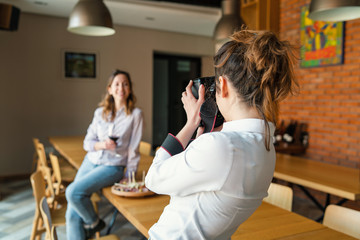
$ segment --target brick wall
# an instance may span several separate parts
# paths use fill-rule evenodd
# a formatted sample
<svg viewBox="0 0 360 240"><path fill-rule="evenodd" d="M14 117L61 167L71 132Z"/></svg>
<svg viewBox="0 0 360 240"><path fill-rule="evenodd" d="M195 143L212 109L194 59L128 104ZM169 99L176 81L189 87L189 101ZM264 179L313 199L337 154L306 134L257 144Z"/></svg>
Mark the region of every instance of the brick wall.
<svg viewBox="0 0 360 240"><path fill-rule="evenodd" d="M345 28L344 53L344 64L334 66L310 68L300 68L298 63L295 68L295 73L301 87L300 92L297 96L290 97L284 101L281 105L280 119L287 121L294 119L299 121L308 123L308 129L310 137L309 146L307 150L306 157L320 161L356 168L360 168L360 20L346 21ZM301 7L310 3L310 0L280 0L280 39L287 40L300 47L300 19Z"/></svg>
<svg viewBox="0 0 360 240"><path fill-rule="evenodd" d="M310 137L309 147L305 156L315 160L356 168L360 168L360 19L345 22L345 29L344 52L344 64L335 66L311 68L300 68L298 63L295 68L295 73L300 85L300 93L296 96L287 98L281 105L280 120L290 121L292 119L308 123L308 129ZM301 7L310 3L310 0L280 0L280 39L287 40L300 47L300 19ZM326 194L310 189L308 189L321 203L325 202ZM348 207L360 210L360 201L348 201L343 205ZM298 188L294 188L294 194L301 198L307 198ZM334 203L341 199L337 197L333 197L331 202Z"/></svg>

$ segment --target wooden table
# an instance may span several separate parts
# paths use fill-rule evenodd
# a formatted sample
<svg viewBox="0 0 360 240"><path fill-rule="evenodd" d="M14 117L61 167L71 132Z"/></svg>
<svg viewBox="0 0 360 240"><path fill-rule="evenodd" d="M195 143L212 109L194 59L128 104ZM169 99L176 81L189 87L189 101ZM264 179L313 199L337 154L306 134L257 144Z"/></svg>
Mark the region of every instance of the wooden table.
<svg viewBox="0 0 360 240"><path fill-rule="evenodd" d="M231 240L243 239L256 240L279 239L332 239L336 240L345 239L354 239L354 238L328 228L316 222L292 212L287 211L267 203L263 202L261 206L257 209L253 215L239 227L232 237ZM158 220L164 208L169 202L169 197L161 195L136 199L120 197L111 193L110 187L103 189L103 194L146 238L149 238L148 231L151 226Z"/></svg>
<svg viewBox="0 0 360 240"><path fill-rule="evenodd" d="M56 136L52 137L49 137L49 141L60 154L68 160L70 164L74 166L77 169L79 169L84 158L87 152L83 149L83 144L84 136Z"/></svg>
<svg viewBox="0 0 360 240"><path fill-rule="evenodd" d="M330 196L332 195L344 198L336 204L340 205L349 200L355 201L360 199L360 178L358 169L345 167L316 161L294 156L282 154L277 154L276 166L274 174L274 177L297 185L323 212L330 203ZM326 193L327 197L325 204L321 204L306 188L311 188ZM322 216L317 220L321 220L323 216Z"/></svg>
<svg viewBox="0 0 360 240"><path fill-rule="evenodd" d="M354 239L354 238L328 228L321 224L301 216L295 213L287 211L264 202L252 216L240 226L231 239L249 239L254 240L259 239L263 240L270 239L332 239L336 240L343 239ZM157 221L163 210L169 201L169 197L159 195L137 199L120 197L111 193L110 187L103 189L103 194L145 237L149 237L148 232L149 228ZM83 137L51 137L50 141L58 151L72 163L75 167L80 165L85 154L82 148L82 141Z"/></svg>

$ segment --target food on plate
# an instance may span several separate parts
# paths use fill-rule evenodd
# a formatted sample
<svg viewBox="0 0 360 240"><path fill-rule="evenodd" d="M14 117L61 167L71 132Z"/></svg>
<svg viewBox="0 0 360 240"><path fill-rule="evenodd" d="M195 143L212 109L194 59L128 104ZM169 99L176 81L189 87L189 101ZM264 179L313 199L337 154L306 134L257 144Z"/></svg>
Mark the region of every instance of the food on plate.
<svg viewBox="0 0 360 240"><path fill-rule="evenodd" d="M133 172L132 171L131 176L129 175L128 179L124 179L119 182L120 183L115 183L113 187L112 188L112 192L118 195L127 196L133 196L140 195L138 196L148 195L153 192L148 189L145 186L145 180L144 182L145 176L145 172L143 172L143 180L141 181L136 181L135 178L135 173Z"/></svg>

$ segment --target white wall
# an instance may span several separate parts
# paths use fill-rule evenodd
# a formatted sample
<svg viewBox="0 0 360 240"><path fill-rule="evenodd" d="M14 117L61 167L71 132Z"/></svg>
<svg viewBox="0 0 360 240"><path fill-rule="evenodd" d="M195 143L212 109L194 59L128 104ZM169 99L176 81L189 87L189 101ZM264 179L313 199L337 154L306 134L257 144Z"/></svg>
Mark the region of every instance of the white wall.
<svg viewBox="0 0 360 240"><path fill-rule="evenodd" d="M134 91L138 99L137 106L143 109L146 124L143 139L151 143L152 135L152 101L153 51L196 56L204 56L205 63L211 63L210 57L213 53L213 42L211 38L150 30L121 26L115 26L116 34L109 37L85 37L72 34L66 31L67 19L22 13L18 31L14 32L0 31L0 159L0 176L30 173L33 151L32 138L37 137L47 145L46 140L48 136L63 135L84 135L92 118L93 112L105 91L105 86L111 72L116 68L122 69L130 72L134 85ZM99 52L99 79L90 81L81 81L64 80L62 76L61 49L70 49ZM206 74L211 72L211 67L205 66Z"/></svg>

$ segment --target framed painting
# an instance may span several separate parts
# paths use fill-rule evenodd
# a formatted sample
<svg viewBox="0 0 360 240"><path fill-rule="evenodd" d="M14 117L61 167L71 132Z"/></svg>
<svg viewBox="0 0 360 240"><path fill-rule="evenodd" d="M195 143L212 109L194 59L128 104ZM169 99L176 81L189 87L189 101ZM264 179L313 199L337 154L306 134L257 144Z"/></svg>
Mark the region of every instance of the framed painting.
<svg viewBox="0 0 360 240"><path fill-rule="evenodd" d="M336 22L314 21L307 17L309 13L308 5L301 7L301 45L302 43L301 52L301 59L300 66L304 68L325 66L330 65L334 65L343 64L344 28L344 22Z"/></svg>
<svg viewBox="0 0 360 240"><path fill-rule="evenodd" d="M63 73L63 77L70 80L73 79L79 79L83 80L87 79L89 80L93 80L97 79L98 73L98 55L96 52L86 51L80 50L82 51L70 50L62 50Z"/></svg>

